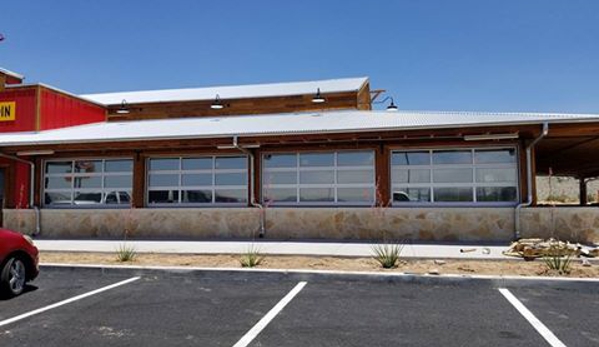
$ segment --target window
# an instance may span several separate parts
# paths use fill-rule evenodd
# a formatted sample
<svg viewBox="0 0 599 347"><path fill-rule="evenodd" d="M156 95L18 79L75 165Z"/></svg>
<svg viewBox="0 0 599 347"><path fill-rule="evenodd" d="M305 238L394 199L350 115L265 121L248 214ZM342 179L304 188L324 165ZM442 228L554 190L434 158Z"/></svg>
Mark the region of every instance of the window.
<svg viewBox="0 0 599 347"><path fill-rule="evenodd" d="M514 148L500 149L471 149L435 150L393 151L391 164L392 186L392 198L395 203L492 203L515 204L518 199L518 179L516 153Z"/></svg>
<svg viewBox="0 0 599 347"><path fill-rule="evenodd" d="M75 160L46 161L44 172L44 205L51 207L68 207L129 206L131 202L133 161L129 159L79 159Z"/></svg>
<svg viewBox="0 0 599 347"><path fill-rule="evenodd" d="M148 168L148 204L153 205L167 205L180 204L185 205L242 204L247 203L248 186L247 161L247 156L206 156L202 157L158 158L149 159Z"/></svg>
<svg viewBox="0 0 599 347"><path fill-rule="evenodd" d="M262 179L263 189L263 202L276 205L295 204L318 205L329 204L370 205L374 203L375 190L374 151L340 151L335 152L268 154L263 156L263 175Z"/></svg>

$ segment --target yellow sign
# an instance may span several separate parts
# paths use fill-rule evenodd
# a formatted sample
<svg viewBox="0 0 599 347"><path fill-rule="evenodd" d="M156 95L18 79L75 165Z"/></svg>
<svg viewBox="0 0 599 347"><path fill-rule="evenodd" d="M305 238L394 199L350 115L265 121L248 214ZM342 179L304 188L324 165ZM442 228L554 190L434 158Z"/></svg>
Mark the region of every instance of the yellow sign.
<svg viewBox="0 0 599 347"><path fill-rule="evenodd" d="M16 102L0 102L0 121L14 121L16 118Z"/></svg>

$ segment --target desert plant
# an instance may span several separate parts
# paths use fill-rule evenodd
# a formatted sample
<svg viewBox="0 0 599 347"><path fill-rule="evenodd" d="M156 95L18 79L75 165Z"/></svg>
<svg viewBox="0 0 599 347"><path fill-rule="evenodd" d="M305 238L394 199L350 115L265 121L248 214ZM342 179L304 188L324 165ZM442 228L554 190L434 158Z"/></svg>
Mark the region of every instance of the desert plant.
<svg viewBox="0 0 599 347"><path fill-rule="evenodd" d="M548 269L558 271L559 274L569 274L571 269L572 259L572 252L564 245L558 242L557 244L553 245L549 248L548 255L543 257L544 262Z"/></svg>
<svg viewBox="0 0 599 347"><path fill-rule="evenodd" d="M264 259L264 257L260 251L259 249L252 245L246 250L246 251L239 260L242 267L254 267L260 265Z"/></svg>
<svg viewBox="0 0 599 347"><path fill-rule="evenodd" d="M373 245L371 249L373 254L373 257L383 268L388 269L397 267L403 248L403 243L392 243L386 242L382 243Z"/></svg>
<svg viewBox="0 0 599 347"><path fill-rule="evenodd" d="M134 246L124 243L120 245L119 246L116 251L117 260L121 262L127 262L134 261L137 255L136 249Z"/></svg>

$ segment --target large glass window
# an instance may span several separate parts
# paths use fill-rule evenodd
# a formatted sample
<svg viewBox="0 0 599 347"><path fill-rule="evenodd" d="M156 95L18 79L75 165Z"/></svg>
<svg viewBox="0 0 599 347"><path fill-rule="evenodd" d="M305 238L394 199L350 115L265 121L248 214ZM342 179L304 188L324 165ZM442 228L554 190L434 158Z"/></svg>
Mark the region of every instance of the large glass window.
<svg viewBox="0 0 599 347"><path fill-rule="evenodd" d="M156 158L149 159L148 168L148 204L153 205L171 205L175 204L194 205L227 204L243 204L247 202L248 187L247 156L205 156L203 157Z"/></svg>
<svg viewBox="0 0 599 347"><path fill-rule="evenodd" d="M334 152L267 154L263 156L262 182L263 202L267 204L277 205L294 204L319 205L326 204L369 205L374 203L375 193L374 151L340 151Z"/></svg>
<svg viewBox="0 0 599 347"><path fill-rule="evenodd" d="M131 201L133 161L129 159L78 159L76 160L46 161L44 172L44 205L50 207L78 207L119 206L130 205Z"/></svg>
<svg viewBox="0 0 599 347"><path fill-rule="evenodd" d="M393 201L398 204L405 203L496 203L515 204L518 199L518 180L516 151L512 148L495 149L418 150L412 151L396 151L392 152L391 168Z"/></svg>

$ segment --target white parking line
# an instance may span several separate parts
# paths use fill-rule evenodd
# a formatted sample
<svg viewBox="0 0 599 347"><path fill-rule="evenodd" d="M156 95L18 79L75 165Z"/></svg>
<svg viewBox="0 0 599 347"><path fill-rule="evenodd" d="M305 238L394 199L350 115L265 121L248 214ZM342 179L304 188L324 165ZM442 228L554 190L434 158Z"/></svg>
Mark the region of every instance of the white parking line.
<svg viewBox="0 0 599 347"><path fill-rule="evenodd" d="M499 288L498 290L521 314L549 344L553 347L566 347L566 345L560 340L530 311L506 288Z"/></svg>
<svg viewBox="0 0 599 347"><path fill-rule="evenodd" d="M77 301L94 295L135 281L140 279L140 277L134 277L129 279L106 286L83 294L61 301L42 308L37 309L15 317L0 321L0 327L6 325L10 324L23 319L39 314L52 309Z"/></svg>
<svg viewBox="0 0 599 347"><path fill-rule="evenodd" d="M249 345L253 340L274 318L304 287L308 282L300 282L282 299L253 327L232 347L245 347Z"/></svg>

